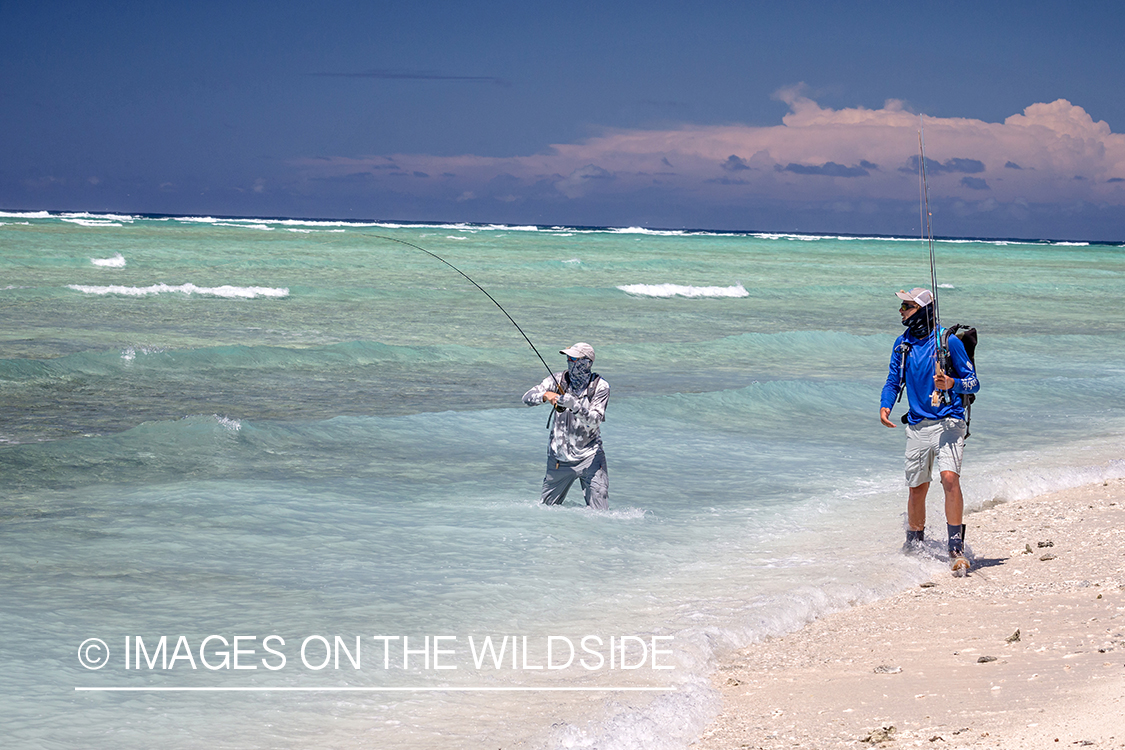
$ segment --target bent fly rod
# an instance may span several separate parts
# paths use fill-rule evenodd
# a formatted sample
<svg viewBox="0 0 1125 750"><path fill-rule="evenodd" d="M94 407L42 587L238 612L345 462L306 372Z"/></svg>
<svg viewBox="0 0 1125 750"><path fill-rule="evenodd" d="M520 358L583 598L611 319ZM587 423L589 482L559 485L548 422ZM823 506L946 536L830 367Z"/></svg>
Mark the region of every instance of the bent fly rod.
<svg viewBox="0 0 1125 750"><path fill-rule="evenodd" d="M932 227L932 216L928 200L928 186L926 178L924 147L924 133L920 119L920 127L918 133L919 145L920 206L922 239L928 243L934 318L932 334L934 338L933 360L935 376L944 375L942 364L946 354L941 346L939 305L934 242ZM948 393L937 389L935 384L935 388L931 394L931 405L935 408L948 399Z"/></svg>
<svg viewBox="0 0 1125 750"><path fill-rule="evenodd" d="M377 235L368 235L375 238L382 239L402 244L420 251L448 266L467 280L493 302L515 327L532 349L547 370L559 393L564 392L561 385L551 369L531 340L515 320L491 294L465 273L443 258L411 242L387 236Z"/></svg>

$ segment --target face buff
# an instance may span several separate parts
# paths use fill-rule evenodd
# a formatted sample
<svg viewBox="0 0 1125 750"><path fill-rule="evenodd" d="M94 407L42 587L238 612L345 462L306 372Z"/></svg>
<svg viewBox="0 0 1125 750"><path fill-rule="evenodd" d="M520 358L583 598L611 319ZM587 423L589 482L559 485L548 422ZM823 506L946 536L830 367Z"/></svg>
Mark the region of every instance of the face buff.
<svg viewBox="0 0 1125 750"><path fill-rule="evenodd" d="M929 335L933 328L933 305L926 305L913 314L908 318L901 322L917 339L924 339Z"/></svg>
<svg viewBox="0 0 1125 750"><path fill-rule="evenodd" d="M592 364L591 360L583 358L578 358L568 362L568 369L569 391L577 397L581 397L585 392L591 379L591 372Z"/></svg>

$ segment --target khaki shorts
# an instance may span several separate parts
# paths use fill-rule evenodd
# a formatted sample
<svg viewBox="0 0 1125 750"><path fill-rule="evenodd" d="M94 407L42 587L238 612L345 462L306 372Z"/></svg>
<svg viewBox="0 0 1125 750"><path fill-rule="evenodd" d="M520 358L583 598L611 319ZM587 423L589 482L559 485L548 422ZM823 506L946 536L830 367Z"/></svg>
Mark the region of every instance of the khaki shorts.
<svg viewBox="0 0 1125 750"><path fill-rule="evenodd" d="M908 487L915 487L931 481L935 462L939 473L950 470L960 476L965 435L967 428L966 423L962 419L947 418L940 420L924 420L915 425L906 425L906 442L905 465L906 482Z"/></svg>

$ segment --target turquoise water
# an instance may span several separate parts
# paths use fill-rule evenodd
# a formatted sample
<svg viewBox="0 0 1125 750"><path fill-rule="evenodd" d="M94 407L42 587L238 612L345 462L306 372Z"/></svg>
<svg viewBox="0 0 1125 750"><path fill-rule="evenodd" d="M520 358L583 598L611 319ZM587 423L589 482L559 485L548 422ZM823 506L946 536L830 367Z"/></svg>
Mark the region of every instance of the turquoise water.
<svg viewBox="0 0 1125 750"><path fill-rule="evenodd" d="M2 723L20 747L686 747L716 709L708 675L718 654L811 618L910 585L943 569L942 562L902 558L902 433L880 427L876 412L891 345L900 330L894 291L928 283L928 259L922 242L907 239L87 215L0 214L0 625L5 630ZM943 319L979 330L979 395L963 474L969 508L1125 473L1125 264L1121 245L951 241L937 243ZM557 351L579 339L595 345L597 369L613 386L604 435L612 485L609 513L594 513L574 493L562 508L537 505L546 447L546 409L524 409L518 399L545 369L506 317L463 277L418 251L383 236L436 252L484 286L520 324L552 366L563 367ZM635 669L547 666L546 639L668 637L665 654ZM255 669L207 669L198 650L207 636L240 637ZM486 635L528 638L528 656L477 666L472 651ZM322 637L364 650L360 667L313 667L324 657ZM75 692L75 688L299 688L292 692ZM441 671L417 652L403 669L400 641L421 650L426 637L446 636ZM87 670L76 656L86 638L101 638L111 651L107 665ZM172 667L136 668L136 637L150 656L162 635ZM280 635L284 667L262 647L266 635ZM482 691L481 688L594 688L606 691ZM932 537L942 538L940 502L931 502ZM380 688L386 691L311 692L312 688Z"/></svg>

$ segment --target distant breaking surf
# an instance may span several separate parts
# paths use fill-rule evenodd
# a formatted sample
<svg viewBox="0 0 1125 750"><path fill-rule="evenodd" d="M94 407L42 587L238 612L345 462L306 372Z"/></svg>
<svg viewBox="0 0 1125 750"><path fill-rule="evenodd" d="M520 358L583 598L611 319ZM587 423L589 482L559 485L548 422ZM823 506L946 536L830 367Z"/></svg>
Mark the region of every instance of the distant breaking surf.
<svg viewBox="0 0 1125 750"><path fill-rule="evenodd" d="M747 290L740 284L733 286L723 287L713 286L703 287L668 284L635 284L619 286L617 288L631 295L666 298L676 296L680 296L692 298L705 297L721 297L736 298L749 296Z"/></svg>
<svg viewBox="0 0 1125 750"><path fill-rule="evenodd" d="M120 268L126 266L126 260L120 253L116 253L113 257L101 259L95 258L90 259L93 265L101 267L107 267Z"/></svg>
<svg viewBox="0 0 1125 750"><path fill-rule="evenodd" d="M245 287L239 287L227 285L216 287L199 287L191 283L174 286L161 283L145 287L129 287L120 285L92 286L71 284L68 288L88 294L102 295L113 294L132 296L142 296L165 293L178 293L189 295L195 294L228 298L286 297L289 293L289 288Z"/></svg>

